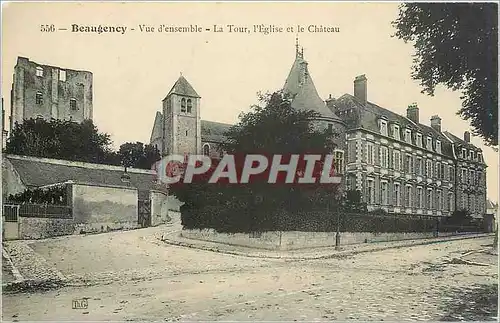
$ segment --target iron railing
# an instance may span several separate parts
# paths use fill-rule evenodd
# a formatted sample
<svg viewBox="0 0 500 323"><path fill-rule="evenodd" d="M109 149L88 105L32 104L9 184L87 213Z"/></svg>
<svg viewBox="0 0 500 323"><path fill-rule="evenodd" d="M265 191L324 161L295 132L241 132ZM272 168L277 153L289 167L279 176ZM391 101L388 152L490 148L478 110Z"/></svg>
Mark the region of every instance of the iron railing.
<svg viewBox="0 0 500 323"><path fill-rule="evenodd" d="M4 214L6 218L6 221L15 222L18 220L18 217L45 218L55 218L72 219L72 208L68 206L55 205L49 204L4 204ZM13 213L16 208L17 210L17 217Z"/></svg>

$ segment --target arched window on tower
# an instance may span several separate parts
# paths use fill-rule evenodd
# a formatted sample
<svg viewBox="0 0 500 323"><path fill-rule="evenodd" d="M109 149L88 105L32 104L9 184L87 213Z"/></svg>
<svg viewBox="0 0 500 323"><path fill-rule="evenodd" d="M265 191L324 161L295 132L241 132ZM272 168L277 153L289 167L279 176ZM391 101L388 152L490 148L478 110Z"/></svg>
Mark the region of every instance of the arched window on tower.
<svg viewBox="0 0 500 323"><path fill-rule="evenodd" d="M186 112L186 99L184 98L182 98L181 103L181 112Z"/></svg>
<svg viewBox="0 0 500 323"><path fill-rule="evenodd" d="M187 101L187 113L191 113L192 111L192 101L193 100L189 99Z"/></svg>
<svg viewBox="0 0 500 323"><path fill-rule="evenodd" d="M203 155L208 156L209 156L210 152L210 147L208 143L205 143L203 146Z"/></svg>

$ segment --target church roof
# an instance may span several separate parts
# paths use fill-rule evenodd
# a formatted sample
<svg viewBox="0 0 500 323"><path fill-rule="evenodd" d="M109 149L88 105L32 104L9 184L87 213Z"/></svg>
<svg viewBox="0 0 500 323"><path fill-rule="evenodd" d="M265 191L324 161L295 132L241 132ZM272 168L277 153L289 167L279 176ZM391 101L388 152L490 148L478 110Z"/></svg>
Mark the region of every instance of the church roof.
<svg viewBox="0 0 500 323"><path fill-rule="evenodd" d="M210 121L205 120L201 120L201 136L203 142L212 142L221 143L226 139L225 134L229 129L233 125L228 124Z"/></svg>
<svg viewBox="0 0 500 323"><path fill-rule="evenodd" d="M192 97L197 98L201 98L194 89L188 81L181 75L175 83L169 92L166 97L170 96L171 94L175 94Z"/></svg>
<svg viewBox="0 0 500 323"><path fill-rule="evenodd" d="M284 92L292 97L292 107L298 110L312 110L320 114L324 117L341 121L341 120L333 111L329 109L319 95L307 67L308 63L303 57L303 53L300 54L297 47L296 57L285 83L283 90Z"/></svg>

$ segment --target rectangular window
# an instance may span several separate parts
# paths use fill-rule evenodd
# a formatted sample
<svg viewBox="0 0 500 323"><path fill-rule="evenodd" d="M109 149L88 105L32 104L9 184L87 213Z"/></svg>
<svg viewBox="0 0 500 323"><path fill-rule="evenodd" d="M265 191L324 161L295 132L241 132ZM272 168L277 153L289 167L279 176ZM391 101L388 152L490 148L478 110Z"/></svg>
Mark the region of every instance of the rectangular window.
<svg viewBox="0 0 500 323"><path fill-rule="evenodd" d="M442 163L441 166L441 179L444 180L445 178L445 170L446 168L444 163Z"/></svg>
<svg viewBox="0 0 500 323"><path fill-rule="evenodd" d="M449 168L449 177L451 182L454 182L455 180L455 176L454 167L450 165Z"/></svg>
<svg viewBox="0 0 500 323"><path fill-rule="evenodd" d="M77 110L77 103L76 99L72 98L71 100L70 98L70 109L73 111Z"/></svg>
<svg viewBox="0 0 500 323"><path fill-rule="evenodd" d="M383 120L381 120L380 123L380 133L385 136L387 136L387 122Z"/></svg>
<svg viewBox="0 0 500 323"><path fill-rule="evenodd" d="M381 182L381 200L382 198L381 204L384 205L388 205L388 183L386 182Z"/></svg>
<svg viewBox="0 0 500 323"><path fill-rule="evenodd" d="M396 206L401 206L401 195L400 184L398 183L394 183L394 201Z"/></svg>
<svg viewBox="0 0 500 323"><path fill-rule="evenodd" d="M335 150L334 157L334 168L336 173L339 174L343 174L344 172L344 152L340 150Z"/></svg>
<svg viewBox="0 0 500 323"><path fill-rule="evenodd" d="M372 143L367 143L367 163L371 165L375 164L374 163L374 147Z"/></svg>
<svg viewBox="0 0 500 323"><path fill-rule="evenodd" d="M436 209L438 210L442 210L442 191L438 190L436 196Z"/></svg>
<svg viewBox="0 0 500 323"><path fill-rule="evenodd" d="M380 166L383 168L387 168L388 166L388 148L383 146L381 148L381 157Z"/></svg>
<svg viewBox="0 0 500 323"><path fill-rule="evenodd" d="M405 159L405 168L406 168L408 173L413 173L412 156L408 154L406 154Z"/></svg>
<svg viewBox="0 0 500 323"><path fill-rule="evenodd" d="M36 67L36 76L39 77L43 77L43 68L41 67Z"/></svg>
<svg viewBox="0 0 500 323"><path fill-rule="evenodd" d="M400 140L400 131L399 126L395 125L394 126L393 131L393 135L394 139L399 140Z"/></svg>
<svg viewBox="0 0 500 323"><path fill-rule="evenodd" d="M436 178L439 179L441 178L441 166L439 162L436 162Z"/></svg>
<svg viewBox="0 0 500 323"><path fill-rule="evenodd" d="M437 153L441 153L441 143L440 141L436 141L436 151Z"/></svg>
<svg viewBox="0 0 500 323"><path fill-rule="evenodd" d="M423 191L422 187L417 187L417 206L420 208L424 207L423 206Z"/></svg>
<svg viewBox="0 0 500 323"><path fill-rule="evenodd" d="M464 184L468 183L467 182L467 170L464 168L462 168L462 175L461 182Z"/></svg>
<svg viewBox="0 0 500 323"><path fill-rule="evenodd" d="M482 158L482 154L480 153L478 153L478 162L482 162L483 161Z"/></svg>
<svg viewBox="0 0 500 323"><path fill-rule="evenodd" d="M401 166L400 151L394 151L394 159L393 164L394 162L394 168L396 171L400 171Z"/></svg>
<svg viewBox="0 0 500 323"><path fill-rule="evenodd" d="M448 201L449 205L447 206L449 206L448 210L452 212L454 211L454 202L453 193L449 193L448 196Z"/></svg>
<svg viewBox="0 0 500 323"><path fill-rule="evenodd" d="M42 92L37 92L36 95L36 104L43 104L43 97Z"/></svg>
<svg viewBox="0 0 500 323"><path fill-rule="evenodd" d="M467 158L466 150L464 147L462 150L462 158L465 159Z"/></svg>
<svg viewBox="0 0 500 323"><path fill-rule="evenodd" d="M432 189L428 189L427 192L427 209L431 210L433 207L433 198Z"/></svg>
<svg viewBox="0 0 500 323"><path fill-rule="evenodd" d="M66 71L64 70L59 70L59 80L64 82L65 80L66 82Z"/></svg>
<svg viewBox="0 0 500 323"><path fill-rule="evenodd" d="M408 207L412 207L412 187L407 185L405 195L406 202L406 206Z"/></svg>
<svg viewBox="0 0 500 323"><path fill-rule="evenodd" d="M426 177L431 178L432 176L432 162L431 160L427 160L426 165Z"/></svg>
<svg viewBox="0 0 500 323"><path fill-rule="evenodd" d="M417 158L417 174L419 175L423 175L423 165L422 158L418 157Z"/></svg>
<svg viewBox="0 0 500 323"><path fill-rule="evenodd" d="M367 203L370 204L374 204L374 194L375 196L374 189L374 183L373 179L367 179Z"/></svg>
<svg viewBox="0 0 500 323"><path fill-rule="evenodd" d="M418 147L422 147L422 134L417 134L417 145Z"/></svg>
<svg viewBox="0 0 500 323"><path fill-rule="evenodd" d="M405 131L405 142L410 144L412 143L411 138L411 130L407 129Z"/></svg>
<svg viewBox="0 0 500 323"><path fill-rule="evenodd" d="M427 144L426 149L431 150L432 150L432 139L431 137L427 137Z"/></svg>

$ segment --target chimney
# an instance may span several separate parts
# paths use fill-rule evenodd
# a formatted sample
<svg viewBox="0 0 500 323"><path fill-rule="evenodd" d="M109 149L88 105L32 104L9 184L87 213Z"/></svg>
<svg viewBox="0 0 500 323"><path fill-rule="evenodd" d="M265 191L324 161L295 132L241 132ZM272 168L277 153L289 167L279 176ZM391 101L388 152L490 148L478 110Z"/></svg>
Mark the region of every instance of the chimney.
<svg viewBox="0 0 500 323"><path fill-rule="evenodd" d="M435 115L431 117L431 127L435 130L439 132L441 132L441 118L437 115Z"/></svg>
<svg viewBox="0 0 500 323"><path fill-rule="evenodd" d="M469 131L465 131L464 134L464 141L468 143L470 143L470 133Z"/></svg>
<svg viewBox="0 0 500 323"><path fill-rule="evenodd" d="M417 105L417 103L413 103L409 105L407 109L407 118L417 124L419 123L419 109Z"/></svg>
<svg viewBox="0 0 500 323"><path fill-rule="evenodd" d="M364 104L368 103L367 102L367 79L365 75L363 74L364 75L357 76L354 81L354 97Z"/></svg>

